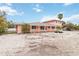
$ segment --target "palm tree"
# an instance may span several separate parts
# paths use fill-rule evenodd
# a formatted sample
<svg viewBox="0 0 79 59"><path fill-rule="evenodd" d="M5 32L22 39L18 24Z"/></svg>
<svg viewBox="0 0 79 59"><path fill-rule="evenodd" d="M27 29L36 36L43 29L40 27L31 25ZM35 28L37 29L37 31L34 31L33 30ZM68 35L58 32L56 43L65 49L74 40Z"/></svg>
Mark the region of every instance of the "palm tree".
<svg viewBox="0 0 79 59"><path fill-rule="evenodd" d="M61 24L62 23L61 19L63 18L63 14L61 12L59 15L58 13L58 17L57 15L58 19L60 19ZM61 30L63 26L56 26L57 31L61 32L59 31Z"/></svg>
<svg viewBox="0 0 79 59"><path fill-rule="evenodd" d="M60 21L63 17L63 14L61 13L59 14L58 15L58 19L60 19Z"/></svg>

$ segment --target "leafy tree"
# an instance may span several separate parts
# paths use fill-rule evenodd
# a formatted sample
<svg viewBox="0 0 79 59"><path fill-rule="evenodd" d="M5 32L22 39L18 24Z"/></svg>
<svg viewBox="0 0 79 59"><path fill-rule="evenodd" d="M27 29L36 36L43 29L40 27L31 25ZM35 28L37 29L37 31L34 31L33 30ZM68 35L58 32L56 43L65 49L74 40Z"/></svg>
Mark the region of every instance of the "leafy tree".
<svg viewBox="0 0 79 59"><path fill-rule="evenodd" d="M7 21L8 25L8 28L14 28L15 26L16 25L12 22L14 21Z"/></svg>
<svg viewBox="0 0 79 59"><path fill-rule="evenodd" d="M60 19L60 20L63 18L63 14L59 13L61 14L58 14L58 19Z"/></svg>
<svg viewBox="0 0 79 59"><path fill-rule="evenodd" d="M79 30L79 25L68 22L66 25L66 30Z"/></svg>
<svg viewBox="0 0 79 59"><path fill-rule="evenodd" d="M4 12L0 12L0 34L4 33L6 30L8 26L7 23L6 16L5 18L6 13L3 11Z"/></svg>

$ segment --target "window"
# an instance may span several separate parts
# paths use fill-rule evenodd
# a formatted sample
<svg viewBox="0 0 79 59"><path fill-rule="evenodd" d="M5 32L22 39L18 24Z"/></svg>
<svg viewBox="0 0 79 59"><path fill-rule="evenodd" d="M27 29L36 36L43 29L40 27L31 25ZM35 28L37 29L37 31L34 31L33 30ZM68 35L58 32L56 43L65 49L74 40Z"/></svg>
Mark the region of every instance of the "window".
<svg viewBox="0 0 79 59"><path fill-rule="evenodd" d="M40 26L40 29L43 30L44 30L44 26Z"/></svg>
<svg viewBox="0 0 79 59"><path fill-rule="evenodd" d="M50 28L50 26L47 27Z"/></svg>
<svg viewBox="0 0 79 59"><path fill-rule="evenodd" d="M32 26L32 29L36 29L36 26Z"/></svg>
<svg viewBox="0 0 79 59"><path fill-rule="evenodd" d="M52 26L52 30L53 29L56 27Z"/></svg>
<svg viewBox="0 0 79 59"><path fill-rule="evenodd" d="M55 22L58 23L58 21Z"/></svg>

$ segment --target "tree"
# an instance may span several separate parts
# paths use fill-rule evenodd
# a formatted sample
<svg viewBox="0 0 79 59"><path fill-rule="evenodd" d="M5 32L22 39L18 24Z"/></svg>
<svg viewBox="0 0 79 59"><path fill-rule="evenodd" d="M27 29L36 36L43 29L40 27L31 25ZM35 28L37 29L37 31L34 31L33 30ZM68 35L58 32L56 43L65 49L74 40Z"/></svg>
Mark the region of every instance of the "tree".
<svg viewBox="0 0 79 59"><path fill-rule="evenodd" d="M65 27L66 27L66 30L79 30L79 25L78 24L74 24L70 22L68 22Z"/></svg>
<svg viewBox="0 0 79 59"><path fill-rule="evenodd" d="M74 29L74 24L69 22L66 24L66 30L70 31Z"/></svg>
<svg viewBox="0 0 79 59"><path fill-rule="evenodd" d="M59 21L61 22L62 26L58 26L56 27L57 31L61 30L63 26L63 22L64 21ZM63 14L61 13L57 15L58 19L62 20L61 19L63 18Z"/></svg>
<svg viewBox="0 0 79 59"><path fill-rule="evenodd" d="M6 16L5 18L6 13L3 11L4 12L0 12L0 34L4 33L6 30L8 26L7 23Z"/></svg>
<svg viewBox="0 0 79 59"><path fill-rule="evenodd" d="M8 25L8 28L14 28L15 26L14 22L12 21L7 21Z"/></svg>
<svg viewBox="0 0 79 59"><path fill-rule="evenodd" d="M58 19L60 19L60 20L63 18L63 14L59 13L61 14L58 14Z"/></svg>

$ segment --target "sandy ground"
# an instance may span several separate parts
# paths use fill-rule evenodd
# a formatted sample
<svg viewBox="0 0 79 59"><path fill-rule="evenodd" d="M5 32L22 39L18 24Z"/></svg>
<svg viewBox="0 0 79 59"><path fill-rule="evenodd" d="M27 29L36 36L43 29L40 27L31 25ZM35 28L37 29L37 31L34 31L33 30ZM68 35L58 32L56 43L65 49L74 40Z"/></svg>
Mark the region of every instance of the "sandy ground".
<svg viewBox="0 0 79 59"><path fill-rule="evenodd" d="M62 56L74 56L75 54L75 56L79 55L79 31L64 31L64 33L55 33L51 32L45 33L38 33L24 34L13 34L1 35L0 38L0 55L3 56L59 56L57 55Z"/></svg>

